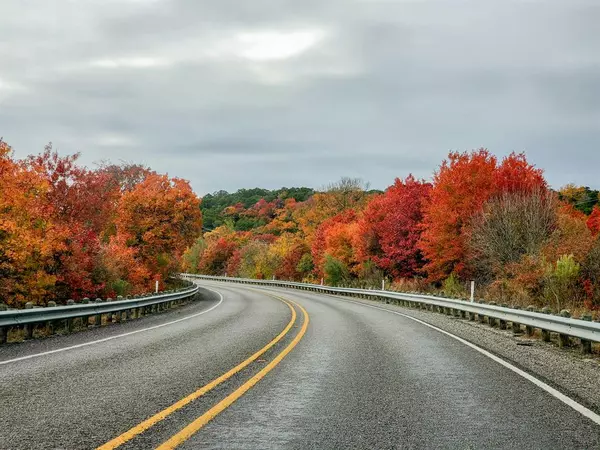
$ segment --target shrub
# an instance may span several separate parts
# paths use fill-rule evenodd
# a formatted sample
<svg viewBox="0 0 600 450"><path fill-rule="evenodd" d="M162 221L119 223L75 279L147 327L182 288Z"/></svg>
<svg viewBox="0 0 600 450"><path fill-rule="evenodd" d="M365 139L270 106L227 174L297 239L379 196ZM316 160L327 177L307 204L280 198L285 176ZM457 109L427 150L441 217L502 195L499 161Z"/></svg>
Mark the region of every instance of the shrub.
<svg viewBox="0 0 600 450"><path fill-rule="evenodd" d="M566 306L567 302L573 304L577 296L576 287L579 278L580 270L580 265L575 262L573 255L563 255L557 260L556 264L550 264L547 266L544 280L545 282L545 288L544 292L547 300L555 303L557 310L561 310Z"/></svg>
<svg viewBox="0 0 600 450"><path fill-rule="evenodd" d="M458 278L453 272L443 283L443 287L444 295L449 296L457 296L466 297L466 291L463 285Z"/></svg>
<svg viewBox="0 0 600 450"><path fill-rule="evenodd" d="M325 279L328 285L337 286L343 283L348 283L350 278L348 269L343 262L329 255L326 255L325 260L324 269Z"/></svg>

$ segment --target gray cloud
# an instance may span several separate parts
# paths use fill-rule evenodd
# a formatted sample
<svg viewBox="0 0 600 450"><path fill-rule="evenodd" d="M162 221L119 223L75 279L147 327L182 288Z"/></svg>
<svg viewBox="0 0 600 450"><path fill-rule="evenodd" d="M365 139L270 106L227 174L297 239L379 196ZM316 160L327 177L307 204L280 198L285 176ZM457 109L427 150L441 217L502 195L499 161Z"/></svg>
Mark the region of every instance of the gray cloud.
<svg viewBox="0 0 600 450"><path fill-rule="evenodd" d="M484 146L501 156L513 151L526 151L531 161L543 168L554 187L570 182L600 187L595 169L600 163L600 6L594 1L458 1L328 0L312 1L154 0L55 2L8 0L0 4L0 123L0 132L20 156L39 151L50 139L62 153L81 151L86 164L103 159L138 161L175 176L189 179L198 193L255 186L273 187L296 185L322 186L344 175L360 176L379 189L410 173L428 178L449 150L466 150Z"/></svg>

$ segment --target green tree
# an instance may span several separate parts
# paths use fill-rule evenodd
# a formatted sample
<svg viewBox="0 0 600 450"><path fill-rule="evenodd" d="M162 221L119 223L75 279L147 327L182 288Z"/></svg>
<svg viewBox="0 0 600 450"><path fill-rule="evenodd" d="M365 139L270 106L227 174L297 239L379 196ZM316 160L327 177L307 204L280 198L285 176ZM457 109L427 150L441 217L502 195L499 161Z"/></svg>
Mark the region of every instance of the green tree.
<svg viewBox="0 0 600 450"><path fill-rule="evenodd" d="M325 280L328 285L335 286L348 282L350 278L349 270L348 269L343 262L327 254L325 258L324 269Z"/></svg>

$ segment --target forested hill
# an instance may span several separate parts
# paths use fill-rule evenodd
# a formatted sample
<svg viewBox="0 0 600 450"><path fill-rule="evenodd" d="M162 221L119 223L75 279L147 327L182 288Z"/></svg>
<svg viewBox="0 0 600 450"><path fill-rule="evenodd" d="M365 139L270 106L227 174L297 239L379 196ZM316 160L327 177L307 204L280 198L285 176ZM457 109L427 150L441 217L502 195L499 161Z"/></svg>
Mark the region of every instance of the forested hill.
<svg viewBox="0 0 600 450"><path fill-rule="evenodd" d="M243 210L247 210L256 206L260 207L259 203L267 203L280 207L288 199L293 199L299 203L307 200L317 191L307 187L283 187L279 189L272 190L255 187L251 189L240 189L233 193L222 190L206 195L202 198L201 210L203 215L204 230L208 231L229 222L236 231L246 231L266 225L265 218L237 214ZM591 214L594 207L598 202L600 192L586 187L570 184L562 188L558 193L560 200L570 204L587 215ZM374 193L382 191L373 190L369 193Z"/></svg>
<svg viewBox="0 0 600 450"><path fill-rule="evenodd" d="M236 230L248 230L265 224L259 222L263 219L256 217L240 217L228 208L247 209L262 201L266 203L271 203L276 201L283 202L287 199L293 199L299 202L305 201L316 192L312 188L304 187L295 187L289 188L283 187L279 189L271 190L259 188L247 189L241 189L233 193L222 190L206 195L202 198L201 209L203 216L204 229L210 230L223 224L229 219Z"/></svg>

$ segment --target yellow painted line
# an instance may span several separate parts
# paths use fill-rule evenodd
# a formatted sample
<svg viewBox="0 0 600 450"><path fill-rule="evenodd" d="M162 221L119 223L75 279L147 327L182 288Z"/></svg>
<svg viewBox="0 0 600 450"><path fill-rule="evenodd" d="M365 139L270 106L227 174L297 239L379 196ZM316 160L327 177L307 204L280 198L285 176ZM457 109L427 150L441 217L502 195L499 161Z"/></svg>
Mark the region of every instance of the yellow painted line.
<svg viewBox="0 0 600 450"><path fill-rule="evenodd" d="M296 312L292 305L283 299L272 295L268 295L285 303L291 309L291 319L283 331L265 346L241 363L186 397L154 415L108 442L100 446L95 450L109 450L114 449L124 444L183 407L202 396L246 367L258 358L278 342L289 332L297 318Z"/></svg>
<svg viewBox="0 0 600 450"><path fill-rule="evenodd" d="M283 359L298 343L304 335L307 329L309 321L309 316L305 309L299 304L292 302L302 311L304 318L302 328L290 344L267 365L260 371L236 390L206 412L158 447L156 450L167 450L174 449L183 443L202 428L211 420L231 405L262 379L275 367L280 363Z"/></svg>

